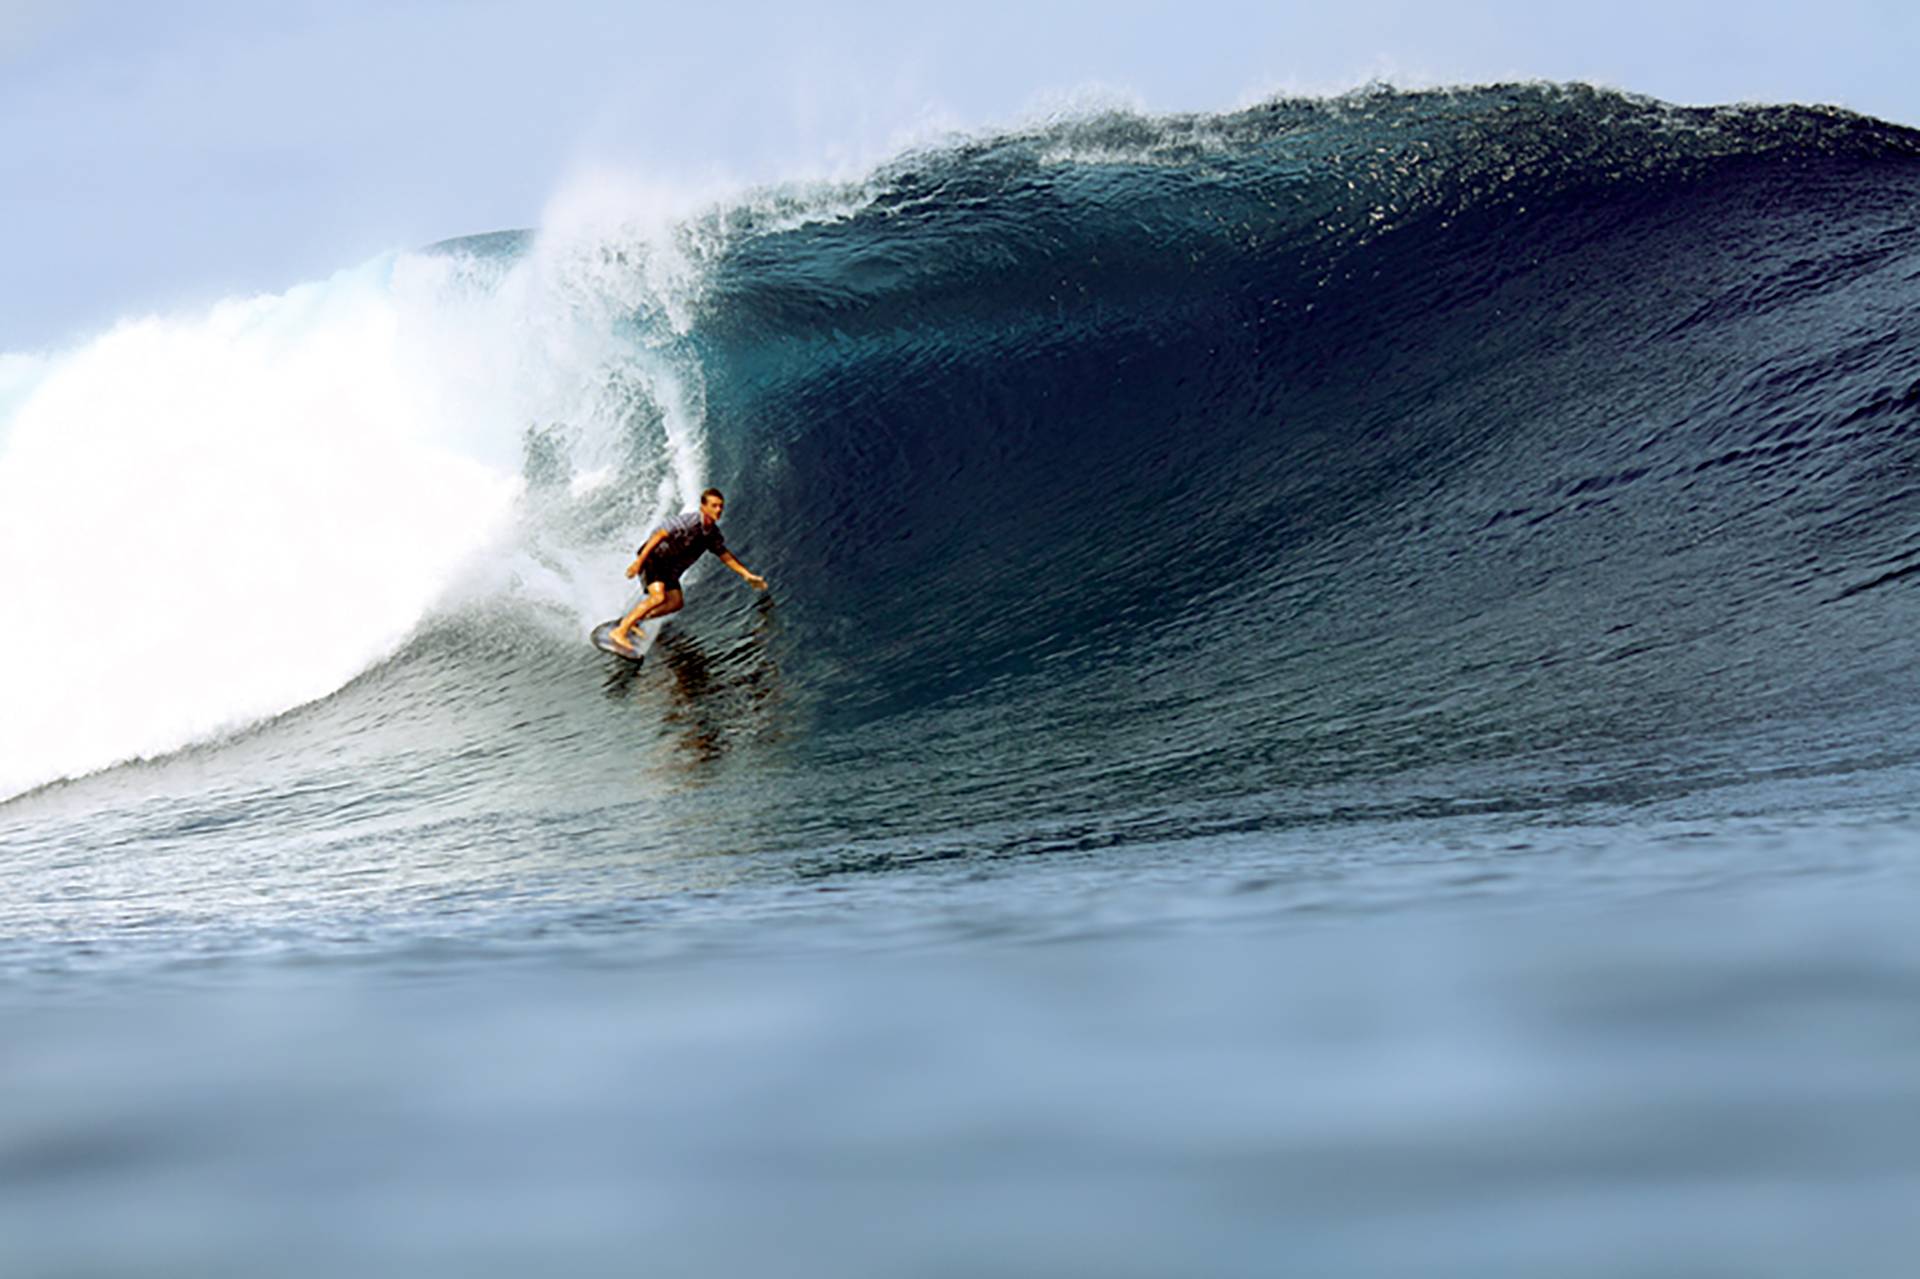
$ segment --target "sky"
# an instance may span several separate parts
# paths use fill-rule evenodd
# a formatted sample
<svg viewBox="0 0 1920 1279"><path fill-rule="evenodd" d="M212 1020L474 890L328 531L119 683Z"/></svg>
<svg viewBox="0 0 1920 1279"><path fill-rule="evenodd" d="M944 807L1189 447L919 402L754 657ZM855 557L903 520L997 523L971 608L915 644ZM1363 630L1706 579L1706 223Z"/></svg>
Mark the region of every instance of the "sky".
<svg viewBox="0 0 1920 1279"><path fill-rule="evenodd" d="M671 6L610 0L331 0L180 0L0 0L0 353L58 350L135 315L196 307L232 294L279 290L393 250L469 233L534 226L571 185L612 172L658 187L756 183L860 171L919 138L1015 123L1092 101L1156 112L1228 110L1279 93L1332 93L1377 80L1408 87L1521 79L1582 80L1682 103L1817 101L1920 126L1920 7L1872 0L1713 2L1491 0L1481 3L1186 0L981 0L957 5L701 0Z"/></svg>

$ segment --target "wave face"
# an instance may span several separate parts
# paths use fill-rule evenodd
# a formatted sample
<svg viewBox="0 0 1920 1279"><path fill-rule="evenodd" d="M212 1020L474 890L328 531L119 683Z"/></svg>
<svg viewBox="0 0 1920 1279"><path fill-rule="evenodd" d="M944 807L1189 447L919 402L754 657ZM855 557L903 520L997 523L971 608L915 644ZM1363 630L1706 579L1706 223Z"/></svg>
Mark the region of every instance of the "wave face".
<svg viewBox="0 0 1920 1279"><path fill-rule="evenodd" d="M805 650L859 656L808 670L828 721L849 727L966 703L996 732L1043 742L1028 763L1057 777L1061 743L1085 740L1087 785L1132 794L1272 791L1386 773L1558 759L1658 788L1697 768L1747 769L1757 737L1796 724L1802 753L1833 717L1907 700L1920 543L1920 357L1917 135L1849 115L1805 109L1689 111L1582 89L1518 88L1270 105L1223 118L1086 120L903 161L860 215L743 244L716 272L701 333L718 460L750 499L740 513L792 592L833 609Z"/></svg>
<svg viewBox="0 0 1920 1279"><path fill-rule="evenodd" d="M0 794L267 717L349 686L330 732L361 739L478 693L591 706L603 691L579 672L580 626L620 606L619 568L645 526L713 481L729 491L728 540L776 585L768 604L709 573L659 646L703 750L775 738L799 756L822 814L898 768L891 807L927 824L1140 808L1289 794L1401 776L1407 801L1526 806L1536 793L1668 793L1770 770L1831 769L1912 747L1913 581L1920 568L1919 134L1855 116L1810 108L1686 110L1583 88L1512 87L1270 103L1228 116L1083 118L907 154L852 188L767 192L666 221L460 242L213 319L129 327L8 382L7 595L56 620L5 657L30 721L73 745L9 760ZM73 717L74 690L102 682L72 637L111 618L148 634L142 667L179 692L129 716L124 686ZM601 747L581 728L526 735L512 768L579 759ZM267 659L293 624L311 661Z"/></svg>

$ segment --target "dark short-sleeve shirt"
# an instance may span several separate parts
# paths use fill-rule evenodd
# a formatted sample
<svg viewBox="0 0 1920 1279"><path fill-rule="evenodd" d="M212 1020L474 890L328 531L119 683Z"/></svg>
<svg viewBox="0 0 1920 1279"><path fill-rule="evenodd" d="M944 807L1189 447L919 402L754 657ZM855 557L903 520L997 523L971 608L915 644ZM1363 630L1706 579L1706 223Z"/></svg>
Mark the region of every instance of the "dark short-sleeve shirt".
<svg viewBox="0 0 1920 1279"><path fill-rule="evenodd" d="M676 581L705 551L720 554L727 549L718 523L707 525L698 511L672 518L662 526L666 534L646 560L646 576L655 580Z"/></svg>

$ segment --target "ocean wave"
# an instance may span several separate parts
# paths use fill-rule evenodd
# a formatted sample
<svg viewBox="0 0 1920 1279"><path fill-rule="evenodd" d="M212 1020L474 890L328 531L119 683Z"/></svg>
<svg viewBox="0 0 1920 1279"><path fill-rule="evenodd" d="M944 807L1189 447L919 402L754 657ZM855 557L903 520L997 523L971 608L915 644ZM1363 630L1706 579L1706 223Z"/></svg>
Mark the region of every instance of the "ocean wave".
<svg viewBox="0 0 1920 1279"><path fill-rule="evenodd" d="M0 795L196 740L330 694L451 610L528 606L551 620L554 649L526 649L475 679L512 680L626 599L618 568L647 526L714 481L730 491L729 540L775 581L791 683L822 733L980 713L1010 732L1098 715L1135 725L1140 770L1173 769L1197 791L1550 750L1636 750L1686 725L1751 723L1872 702L1910 659L1914 445L1920 134L1822 107L1687 109L1577 86L1524 85L1270 102L1226 115L1155 117L1105 111L915 148L856 182L687 195L597 183L557 201L541 231L468 238L203 315L134 321L76 350L4 365L0 588L17 607L4 658ZM743 610L710 606L675 622L690 636L761 625Z"/></svg>

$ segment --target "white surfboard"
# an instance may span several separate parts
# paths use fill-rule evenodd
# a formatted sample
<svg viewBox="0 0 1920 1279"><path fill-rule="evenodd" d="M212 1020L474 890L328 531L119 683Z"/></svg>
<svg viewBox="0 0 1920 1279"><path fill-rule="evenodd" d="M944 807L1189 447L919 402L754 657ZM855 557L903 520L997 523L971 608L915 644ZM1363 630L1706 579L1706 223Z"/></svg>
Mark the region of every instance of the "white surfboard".
<svg viewBox="0 0 1920 1279"><path fill-rule="evenodd" d="M644 650L618 643L612 639L611 634L618 624L618 618L600 624L591 632L591 641L595 646L603 651L636 663L644 659Z"/></svg>

